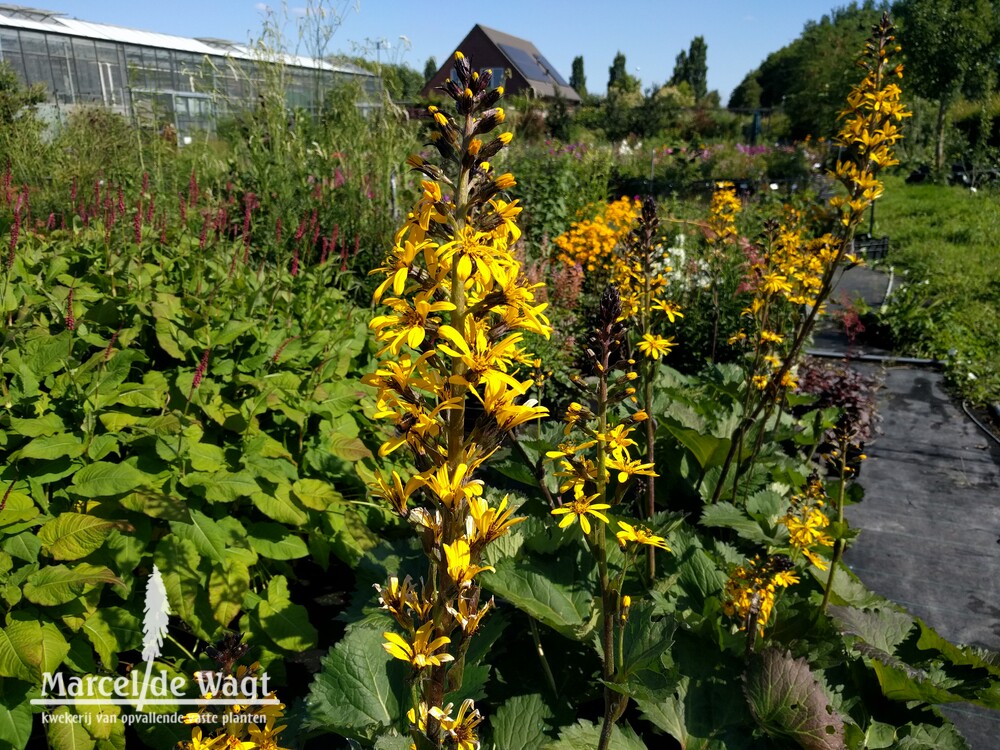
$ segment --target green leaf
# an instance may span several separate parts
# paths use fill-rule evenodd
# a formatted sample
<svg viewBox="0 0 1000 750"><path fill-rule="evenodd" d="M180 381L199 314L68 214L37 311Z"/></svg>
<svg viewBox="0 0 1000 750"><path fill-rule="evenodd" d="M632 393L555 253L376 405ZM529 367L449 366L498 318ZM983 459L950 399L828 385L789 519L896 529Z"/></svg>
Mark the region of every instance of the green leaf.
<svg viewBox="0 0 1000 750"><path fill-rule="evenodd" d="M580 720L575 724L562 729L558 739L542 746L542 750L579 750L598 747L601 734L601 724ZM646 750L647 746L642 740L627 724L619 723L613 727L609 744L609 750Z"/></svg>
<svg viewBox="0 0 1000 750"><path fill-rule="evenodd" d="M306 478L295 481L292 486L292 491L299 502L308 508L319 511L325 511L331 504L344 501L342 495L334 489L330 483L319 480Z"/></svg>
<svg viewBox="0 0 1000 750"><path fill-rule="evenodd" d="M297 504L290 496L291 486L287 484L276 486L273 494L256 491L251 496L254 505L270 518L281 523L297 526L305 525L309 520L309 514Z"/></svg>
<svg viewBox="0 0 1000 750"><path fill-rule="evenodd" d="M46 727L47 734L51 750L94 750L97 745L96 740L87 731L82 722L72 721L73 714L67 706L60 706L53 711L53 718Z"/></svg>
<svg viewBox="0 0 1000 750"><path fill-rule="evenodd" d="M622 669L621 673L624 678L643 670L658 669L661 657L672 644L672 638L676 622L670 618L663 617L656 619L652 618L654 606L649 602L644 600L632 608L623 635Z"/></svg>
<svg viewBox="0 0 1000 750"><path fill-rule="evenodd" d="M74 474L73 479L74 491L77 495L87 497L99 497L123 494L153 482L155 477L139 470L126 463L111 463L99 461L84 467Z"/></svg>
<svg viewBox="0 0 1000 750"><path fill-rule="evenodd" d="M54 672L62 663L69 650L69 645L59 630L53 623L36 620L26 620L14 619L0 631L0 676L12 677L39 684L44 672Z"/></svg>
<svg viewBox="0 0 1000 750"><path fill-rule="evenodd" d="M745 512L728 502L718 502L704 507L700 522L703 526L710 527L730 528L736 531L739 536L752 542L763 544L773 541L762 530L759 523L747 516Z"/></svg>
<svg viewBox="0 0 1000 750"><path fill-rule="evenodd" d="M54 413L48 413L41 417L28 419L13 417L9 418L11 430L26 437L50 436L66 430L62 419Z"/></svg>
<svg viewBox="0 0 1000 750"><path fill-rule="evenodd" d="M896 646L904 641L914 626L914 618L904 612L897 611L888 607L881 607L863 610L849 607L829 606L828 612L840 631L845 635L853 636L888 654L892 654Z"/></svg>
<svg viewBox="0 0 1000 750"><path fill-rule="evenodd" d="M321 670L314 680L307 701L309 712L318 728L350 737L369 740L386 728L395 725L400 718L401 710L398 697L404 693L404 678L408 671L407 665L389 655L382 647L384 640L381 632L392 627L386 618L379 617L366 627L362 622L352 627L321 661Z"/></svg>
<svg viewBox="0 0 1000 750"><path fill-rule="evenodd" d="M56 560L74 560L85 556L102 546L113 527L112 522L92 516L73 512L64 512L54 519L44 524L38 532L38 537L42 544Z"/></svg>
<svg viewBox="0 0 1000 750"><path fill-rule="evenodd" d="M189 473L181 479L181 484L186 487L202 487L207 499L213 502L233 502L240 498L260 491L260 487L251 475L247 471L231 472L223 470L209 473L200 471Z"/></svg>
<svg viewBox="0 0 1000 750"><path fill-rule="evenodd" d="M0 528L32 519L39 515L39 511L32 499L28 494L18 490L12 490L8 496L4 510L0 515ZM6 485L0 485L5 493L7 489Z"/></svg>
<svg viewBox="0 0 1000 750"><path fill-rule="evenodd" d="M248 538L253 549L263 556L275 560L289 560L308 556L308 548L304 541L280 524L264 522L251 524L247 532Z"/></svg>
<svg viewBox="0 0 1000 750"><path fill-rule="evenodd" d="M675 419L669 417L662 422L662 427L668 431L682 445L690 451L699 464L703 471L709 468L722 465L729 450L731 442L730 438L718 438L711 435L704 434L683 425Z"/></svg>
<svg viewBox="0 0 1000 750"><path fill-rule="evenodd" d="M36 562L41 548L41 543L35 534L28 531L24 531L19 534L5 539L0 548L12 556L27 562Z"/></svg>
<svg viewBox="0 0 1000 750"><path fill-rule="evenodd" d="M338 432L330 435L328 445L330 452L336 457L340 459L351 463L367 459L372 457L372 453L358 437L351 437Z"/></svg>
<svg viewBox="0 0 1000 750"><path fill-rule="evenodd" d="M540 694L513 696L497 709L490 719L493 730L494 745L505 750L535 750L540 747L549 739L544 732L547 721L553 717L553 713Z"/></svg>
<svg viewBox="0 0 1000 750"><path fill-rule="evenodd" d="M504 559L497 563L495 573L482 573L480 580L485 589L508 600L518 608L567 637L576 640L585 640L596 624L596 616L591 588L592 559L578 546L570 551L577 556L575 560L561 559L550 556L536 556L526 560Z"/></svg>
<svg viewBox="0 0 1000 750"><path fill-rule="evenodd" d="M113 451L117 453L118 445L118 440L114 435L106 433L93 437L87 452L88 457L94 461L99 461Z"/></svg>
<svg viewBox="0 0 1000 750"><path fill-rule="evenodd" d="M194 543L174 533L162 538L158 544L154 556L154 562L162 573L171 609L199 634L203 639L210 639L209 628L215 628L214 618L207 604L207 597L202 604L201 597L205 595L202 576L199 570L200 557Z"/></svg>
<svg viewBox="0 0 1000 750"><path fill-rule="evenodd" d="M191 445L188 450L188 458L191 462L192 467L197 471L202 472L218 472L226 467L225 454L223 449L216 445L198 442Z"/></svg>
<svg viewBox="0 0 1000 750"><path fill-rule="evenodd" d="M26 747L32 731L32 713L26 689L8 681L0 695L0 750L22 750Z"/></svg>
<svg viewBox="0 0 1000 750"><path fill-rule="evenodd" d="M35 459L52 460L65 457L71 459L79 457L84 451L83 441L76 435L67 433L36 437L16 453L17 457L24 459Z"/></svg>
<svg viewBox="0 0 1000 750"><path fill-rule="evenodd" d="M666 694L637 698L637 704L644 718L677 740L681 747L691 750L755 750L759 746L746 728L752 721L739 687L739 674L743 667L741 662L734 657L705 647L705 642L682 630L675 635L677 644L672 651L680 679Z"/></svg>
<svg viewBox="0 0 1000 750"><path fill-rule="evenodd" d="M137 648L141 645L143 633L141 619L121 607L108 607L96 610L84 623L82 628L105 667L113 671L118 665L118 654Z"/></svg>
<svg viewBox="0 0 1000 750"><path fill-rule="evenodd" d="M775 648L768 648L753 659L748 667L744 682L744 689L750 709L761 728L773 737L791 739L805 750L846 750L843 718L830 707L831 700L813 674L807 661Z"/></svg>
<svg viewBox="0 0 1000 750"><path fill-rule="evenodd" d="M175 535L192 543L199 554L221 564L225 561L226 554L225 533L214 520L197 510L189 507L188 512L191 520L191 524L174 521L168 522Z"/></svg>
<svg viewBox="0 0 1000 750"><path fill-rule="evenodd" d="M243 598L249 588L250 580L249 568L243 563L233 559L229 559L221 567L214 567L208 582L208 590L209 602L212 607L215 618L223 627L227 627L232 620L241 611Z"/></svg>
<svg viewBox="0 0 1000 750"><path fill-rule="evenodd" d="M307 610L302 606L280 599L272 599L269 590L269 598L260 600L257 610L257 615L264 631L279 648L287 652L301 653L316 646L318 633L309 621Z"/></svg>
<svg viewBox="0 0 1000 750"><path fill-rule="evenodd" d="M104 583L116 584L124 588L124 583L107 568L87 563L80 563L71 568L64 565L47 565L29 576L23 588L24 596L30 601L43 606L53 606L71 601L80 595L86 586Z"/></svg>

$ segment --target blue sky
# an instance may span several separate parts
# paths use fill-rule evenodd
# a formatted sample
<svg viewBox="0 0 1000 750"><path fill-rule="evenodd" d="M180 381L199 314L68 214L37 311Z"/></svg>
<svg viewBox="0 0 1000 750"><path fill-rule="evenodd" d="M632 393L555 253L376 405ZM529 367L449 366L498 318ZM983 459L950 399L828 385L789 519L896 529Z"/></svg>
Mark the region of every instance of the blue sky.
<svg viewBox="0 0 1000 750"><path fill-rule="evenodd" d="M612 59L619 49L626 54L629 71L641 79L645 88L670 77L676 56L697 34L705 37L708 48L708 88L720 90L724 102L746 73L772 52L798 36L807 20L816 20L847 0L601 0L497 0L477 3L464 0L326 0L326 5L343 11L343 22L332 39L329 51L353 53L383 39L382 59L405 62L419 71L432 54L440 64L476 22L532 41L567 79L574 56L583 55L588 88L594 93L604 92ZM38 0L37 6L87 20L192 37L219 37L241 42L260 36L263 3L258 0ZM290 18L303 12L308 0L287 0L284 13ZM294 37L294 24L288 23L288 37ZM281 1L267 3L280 12Z"/></svg>

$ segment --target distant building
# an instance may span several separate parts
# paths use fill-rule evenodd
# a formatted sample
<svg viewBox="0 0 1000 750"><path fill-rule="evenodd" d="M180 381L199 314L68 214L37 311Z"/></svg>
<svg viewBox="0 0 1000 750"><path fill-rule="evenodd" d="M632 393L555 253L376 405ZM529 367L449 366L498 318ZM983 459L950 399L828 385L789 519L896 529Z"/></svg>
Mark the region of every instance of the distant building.
<svg viewBox="0 0 1000 750"><path fill-rule="evenodd" d="M560 94L567 102L578 103L582 100L532 42L476 24L456 49L469 57L473 66L481 71L488 69L492 70L492 87L503 85L507 93L526 95L549 100ZM453 55L446 62L425 86L421 92L422 96L428 96L451 75Z"/></svg>
<svg viewBox="0 0 1000 750"><path fill-rule="evenodd" d="M246 45L215 39L193 39L82 21L59 13L0 3L0 60L10 65L20 80L27 84L44 84L48 92L48 108L56 111L80 105L103 105L144 124L171 129L182 139L196 130L213 131L219 115L256 104L260 82L269 64ZM347 81L359 82L373 103L381 86L378 76L352 65L336 64L307 57L284 55L285 88L289 105L317 113L327 90Z"/></svg>

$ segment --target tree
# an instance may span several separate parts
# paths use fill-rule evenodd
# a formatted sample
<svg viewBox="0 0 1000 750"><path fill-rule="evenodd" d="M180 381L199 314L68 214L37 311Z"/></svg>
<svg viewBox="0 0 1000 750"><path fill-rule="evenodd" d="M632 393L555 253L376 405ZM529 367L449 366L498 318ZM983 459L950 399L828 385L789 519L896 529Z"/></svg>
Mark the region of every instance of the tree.
<svg viewBox="0 0 1000 750"><path fill-rule="evenodd" d="M425 63L423 74L424 82L425 84L431 80L438 70L438 65L434 56L430 56Z"/></svg>
<svg viewBox="0 0 1000 750"><path fill-rule="evenodd" d="M938 104L935 131L935 168L941 170L944 164L944 139L947 110L965 84L973 82L982 63L996 58L991 49L996 43L996 18L990 0L897 0L893 7L899 26L898 39L902 46L906 62L906 71L913 90Z"/></svg>
<svg viewBox="0 0 1000 750"><path fill-rule="evenodd" d="M613 63L609 70L608 93L610 94L614 90L624 93L636 93L640 91L640 83L637 78L628 74L626 59L625 55L619 51L614 58Z"/></svg>
<svg viewBox="0 0 1000 750"><path fill-rule="evenodd" d="M816 21L807 22L799 38L768 56L755 71L749 72L730 98L730 107L741 109L782 109L788 118L789 134L794 138L831 136L836 132L839 113L857 77L855 62L858 51L888 5L884 2L878 5L869 0L862 5L854 3L836 10Z"/></svg>
<svg viewBox="0 0 1000 750"><path fill-rule="evenodd" d="M697 102L703 99L707 92L707 46L702 36L696 36L691 42L687 52L682 50L676 58L673 74L669 82L670 86L678 86L683 83L688 83Z"/></svg>
<svg viewBox="0 0 1000 750"><path fill-rule="evenodd" d="M584 71L584 60L582 56L578 56L573 59L570 79L569 84L579 95L583 99L587 99L586 79Z"/></svg>

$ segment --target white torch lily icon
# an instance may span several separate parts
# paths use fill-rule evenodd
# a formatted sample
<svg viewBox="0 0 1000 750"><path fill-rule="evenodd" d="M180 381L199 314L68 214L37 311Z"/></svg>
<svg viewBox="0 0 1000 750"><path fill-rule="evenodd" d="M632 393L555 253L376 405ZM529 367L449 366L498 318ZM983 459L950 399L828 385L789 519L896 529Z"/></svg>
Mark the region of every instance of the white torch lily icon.
<svg viewBox="0 0 1000 750"><path fill-rule="evenodd" d="M168 619L170 612L166 589L160 572L155 564L147 583L144 614L142 659L146 662L144 681L136 710L142 711L145 702L154 660L160 656L164 637L167 633Z"/></svg>

